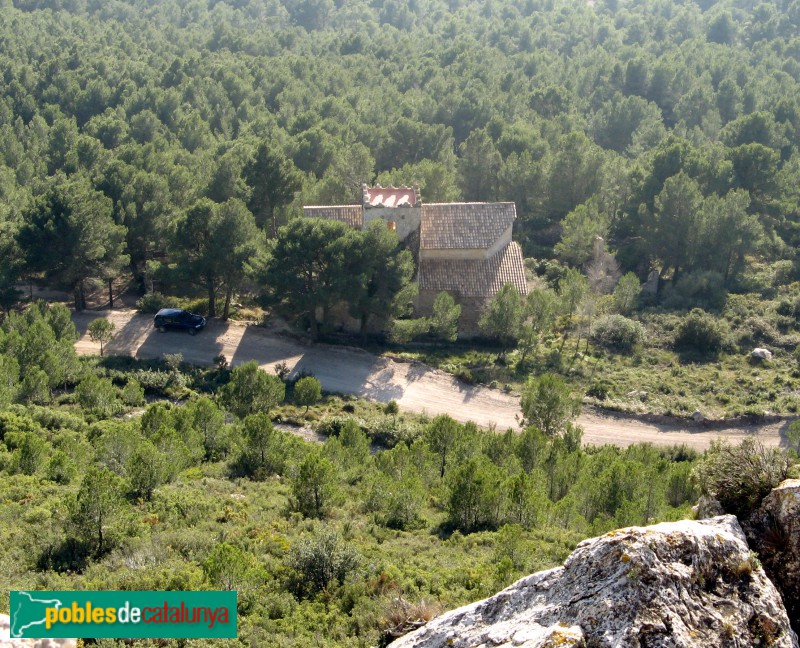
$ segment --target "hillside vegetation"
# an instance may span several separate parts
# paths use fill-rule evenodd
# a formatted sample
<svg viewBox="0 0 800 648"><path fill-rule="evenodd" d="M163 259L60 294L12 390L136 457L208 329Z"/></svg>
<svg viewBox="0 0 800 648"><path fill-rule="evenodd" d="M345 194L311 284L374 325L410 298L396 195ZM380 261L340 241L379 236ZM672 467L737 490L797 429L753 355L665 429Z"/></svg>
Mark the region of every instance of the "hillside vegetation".
<svg viewBox="0 0 800 648"><path fill-rule="evenodd" d="M0 328L0 495L0 588L5 589L236 589L239 600L239 646L374 646L385 633L496 591L524 574L560 564L581 538L620 526L686 517L698 493L692 474L698 455L684 448L581 447L581 432L569 422L573 408L563 395L528 402L524 407L531 426L521 433L484 431L442 415L431 420L399 413L396 407L320 395L313 376L286 383L248 363L230 371L222 360L206 370L185 365L177 355L149 363L114 357L77 359L72 344L76 335L66 308L34 305L23 315L9 315ZM312 426L327 439L323 444L308 442L286 431L286 422ZM554 379L542 381L539 395L564 386ZM156 645L199 646L209 642L171 642ZM714 489L712 473L703 488Z"/></svg>
<svg viewBox="0 0 800 648"><path fill-rule="evenodd" d="M542 288L514 330L488 320L483 333L510 354L510 373L483 359L434 361L447 369L516 386L543 367L571 375L588 396L624 409L718 416L795 410L795 362L800 296L797 263L800 107L798 103L800 12L795 2L484 2L424 0L359 2L242 0L237 2L30 0L6 3L0 13L0 196L0 303L8 309L21 297L13 285L33 280L70 290L79 309L92 285L132 280L134 291L168 293L213 316L256 304L285 315L314 337L331 333L328 312L341 299L366 333L390 329L393 339L453 339L446 308L432 324L408 319L414 266L387 234L371 242L324 225L279 229L306 204L354 202L362 182L419 185L424 201L509 200L517 205L515 233L525 252L532 286ZM699 307L724 323L714 336L676 340L686 311ZM307 256L319 255L320 289L300 304L295 284ZM760 344L775 353L774 366L749 377L745 354ZM660 277L657 293L637 290L653 271ZM552 319L539 318L553 298L557 296ZM165 303L156 293L145 306Z"/></svg>

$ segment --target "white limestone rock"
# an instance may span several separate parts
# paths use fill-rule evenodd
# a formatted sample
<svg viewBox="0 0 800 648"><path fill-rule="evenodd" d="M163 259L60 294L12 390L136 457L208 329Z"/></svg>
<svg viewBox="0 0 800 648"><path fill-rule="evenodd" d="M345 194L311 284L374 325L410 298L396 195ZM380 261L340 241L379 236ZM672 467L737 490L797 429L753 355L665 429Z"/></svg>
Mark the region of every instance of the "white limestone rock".
<svg viewBox="0 0 800 648"><path fill-rule="evenodd" d="M488 599L448 612L412 633L393 642L390 648L543 648L555 646L605 648L635 648L648 647L691 648L772 646L776 648L798 648L797 638L791 630L780 596L751 554L735 516L721 516L709 520L685 521L622 529L580 543L562 567L530 575Z"/></svg>
<svg viewBox="0 0 800 648"><path fill-rule="evenodd" d="M800 632L800 480L790 479L783 482L769 493L747 520L741 523L751 549L757 552L766 572L782 595L785 606L796 631Z"/></svg>
<svg viewBox="0 0 800 648"><path fill-rule="evenodd" d="M774 358L772 352L767 349L763 348L755 348L751 353L751 358L755 360L770 361Z"/></svg>
<svg viewBox="0 0 800 648"><path fill-rule="evenodd" d="M75 648L76 644L76 639L10 639L10 617L4 614L0 614L0 648Z"/></svg>

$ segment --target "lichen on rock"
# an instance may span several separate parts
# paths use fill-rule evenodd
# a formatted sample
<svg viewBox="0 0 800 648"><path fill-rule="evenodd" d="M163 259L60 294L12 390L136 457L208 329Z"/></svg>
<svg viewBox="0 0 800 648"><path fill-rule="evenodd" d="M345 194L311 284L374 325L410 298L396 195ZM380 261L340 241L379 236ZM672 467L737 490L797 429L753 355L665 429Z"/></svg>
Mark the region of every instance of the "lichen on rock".
<svg viewBox="0 0 800 648"><path fill-rule="evenodd" d="M736 517L728 515L700 521L685 521L622 529L582 542L561 567L527 576L490 598L447 613L391 644L391 648L454 648L501 647L547 648L551 646L637 648L648 646L688 648L772 646L776 648L798 648L797 638L792 631L779 594L751 553Z"/></svg>
<svg viewBox="0 0 800 648"><path fill-rule="evenodd" d="M749 544L753 550L757 552L768 576L782 594L784 603L795 630L800 632L800 480L792 479L783 482L770 492L747 520L742 521L742 526Z"/></svg>

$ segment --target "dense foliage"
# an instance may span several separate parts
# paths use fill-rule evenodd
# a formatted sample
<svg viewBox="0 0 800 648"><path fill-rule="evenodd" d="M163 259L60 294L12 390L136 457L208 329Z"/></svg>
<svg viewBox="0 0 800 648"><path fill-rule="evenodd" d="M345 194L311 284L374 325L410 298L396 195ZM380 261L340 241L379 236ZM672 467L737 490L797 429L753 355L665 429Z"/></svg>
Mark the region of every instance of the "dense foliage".
<svg viewBox="0 0 800 648"><path fill-rule="evenodd" d="M793 277L797 232L800 116L795 4L722 1L680 4L657 2L525 3L419 0L406 6L391 1L347 3L257 0L205 3L139 0L111 3L20 0L6 5L0 17L3 68L0 107L0 189L4 198L0 226L3 235L0 274L5 280L42 272L74 291L80 308L85 278L105 280L129 266L142 288L205 286L213 312L214 293L240 290L245 258L258 252L239 243L251 227L262 227L269 237L300 205L355 201L362 182L419 184L425 200L513 200L520 216L515 232L529 255L553 255L588 271L599 235L623 267L644 277L652 266L695 306L703 306L691 291L698 282L716 282L721 290L752 288L752 260L787 260ZM40 259L41 237L56 236L59 244ZM79 233L92 220L92 239ZM360 318L374 312L356 306ZM229 247L207 246L216 238Z"/></svg>
<svg viewBox="0 0 800 648"><path fill-rule="evenodd" d="M152 364L108 356L76 360L72 346L74 332L63 307L32 306L24 315L10 315L3 324L0 352L7 398L0 407L0 509L2 584L4 588L236 589L239 594L239 641L230 645L293 646L375 646L384 630L403 626L404 614L427 614L488 595L525 573L558 564L582 537L616 527L684 516L697 494L690 476L696 456L684 448L582 448L579 430L563 422L573 412L558 380L540 381L539 393L551 392L553 415L548 418L542 407L528 418L547 424L549 435L535 427L498 433L460 424L444 414L431 420L354 399L320 398L313 376L285 384L251 363L229 370L220 364L204 370L185 365L177 354ZM29 375L44 375L44 393L57 400L46 406L33 404L22 389ZM316 445L287 432L285 420L316 427L328 440ZM52 395L46 380L62 364L73 371Z"/></svg>

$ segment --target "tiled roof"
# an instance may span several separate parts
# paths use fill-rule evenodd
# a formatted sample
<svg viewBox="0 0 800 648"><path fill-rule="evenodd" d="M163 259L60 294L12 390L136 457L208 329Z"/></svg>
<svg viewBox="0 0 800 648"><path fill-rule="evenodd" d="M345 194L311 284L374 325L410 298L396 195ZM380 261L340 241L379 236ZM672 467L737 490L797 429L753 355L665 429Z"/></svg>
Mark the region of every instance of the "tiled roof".
<svg viewBox="0 0 800 648"><path fill-rule="evenodd" d="M455 296L491 298L507 283L512 283L524 296L527 292L522 251L517 243L513 242L488 259L475 260L435 259L420 259L418 275L420 289L438 292L446 291Z"/></svg>
<svg viewBox="0 0 800 648"><path fill-rule="evenodd" d="M322 218L340 221L355 229L361 229L363 223L362 214L362 207L359 205L345 205L341 206L303 206L304 216L311 218Z"/></svg>
<svg viewBox="0 0 800 648"><path fill-rule="evenodd" d="M456 203L422 204L421 232L420 249L489 249L513 223L516 217L515 204L510 202L505 203Z"/></svg>
<svg viewBox="0 0 800 648"><path fill-rule="evenodd" d="M420 200L416 188L408 187L382 187L379 185L375 187L369 187L362 185L363 204L367 207L390 207L413 206Z"/></svg>

